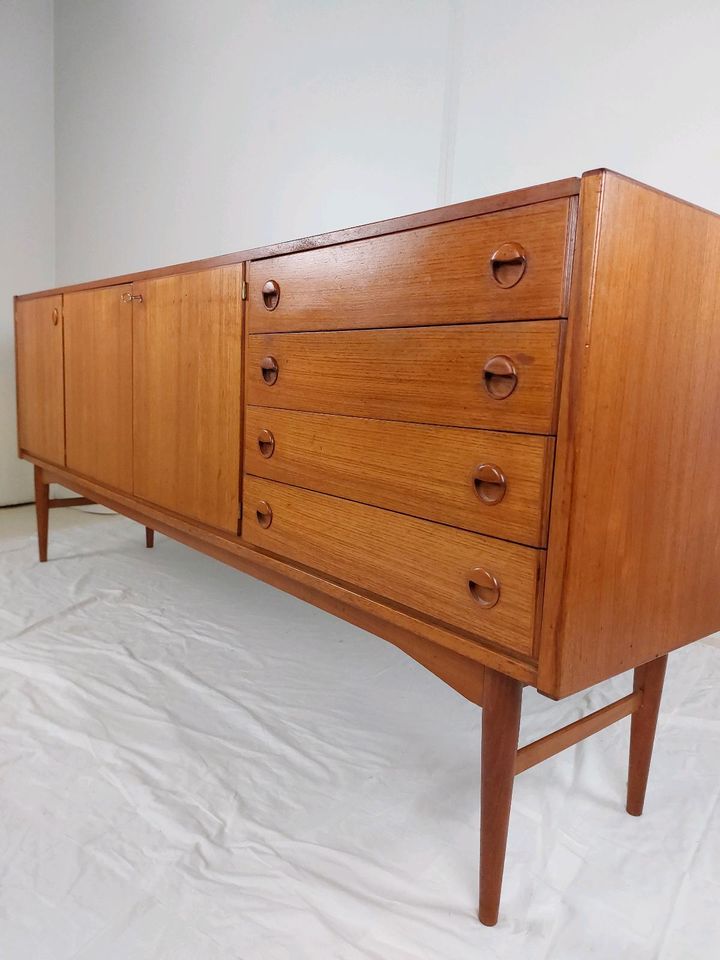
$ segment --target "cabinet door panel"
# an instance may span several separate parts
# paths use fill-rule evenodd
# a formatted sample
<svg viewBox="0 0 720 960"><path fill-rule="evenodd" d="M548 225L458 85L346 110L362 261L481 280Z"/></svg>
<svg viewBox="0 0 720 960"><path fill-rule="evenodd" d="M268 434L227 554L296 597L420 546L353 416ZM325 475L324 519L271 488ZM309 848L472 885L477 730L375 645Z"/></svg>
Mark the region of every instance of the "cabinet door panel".
<svg viewBox="0 0 720 960"><path fill-rule="evenodd" d="M23 451L57 465L65 465L62 296L57 295L17 302L15 316L19 447Z"/></svg>
<svg viewBox="0 0 720 960"><path fill-rule="evenodd" d="M124 300L132 290L129 284L66 294L64 300L67 468L117 489L132 493L132 303Z"/></svg>
<svg viewBox="0 0 720 960"><path fill-rule="evenodd" d="M143 299L133 304L134 350L134 459L135 495L207 525L237 533L239 506L242 324L241 301L242 263L218 269L135 282L132 292Z"/></svg>

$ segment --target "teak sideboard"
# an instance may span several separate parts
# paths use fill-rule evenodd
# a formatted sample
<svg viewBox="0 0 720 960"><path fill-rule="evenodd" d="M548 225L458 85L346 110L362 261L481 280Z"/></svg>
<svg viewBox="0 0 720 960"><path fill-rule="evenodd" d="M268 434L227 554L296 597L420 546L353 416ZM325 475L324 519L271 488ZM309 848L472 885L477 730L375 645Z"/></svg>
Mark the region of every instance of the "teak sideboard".
<svg viewBox="0 0 720 960"><path fill-rule="evenodd" d="M620 719L631 715L627 811L641 814L668 652L720 628L720 500L720 217L605 169L574 178L299 241L25 296L15 299L19 453L34 464L40 559L46 561L49 507L96 501L146 525L149 547L157 530L387 639L482 708L480 920L487 925L497 921L514 775ZM632 668L635 684L623 699L518 749L522 687L530 684L552 699L564 697ZM50 500L49 483L57 482L79 494L69 500Z"/></svg>

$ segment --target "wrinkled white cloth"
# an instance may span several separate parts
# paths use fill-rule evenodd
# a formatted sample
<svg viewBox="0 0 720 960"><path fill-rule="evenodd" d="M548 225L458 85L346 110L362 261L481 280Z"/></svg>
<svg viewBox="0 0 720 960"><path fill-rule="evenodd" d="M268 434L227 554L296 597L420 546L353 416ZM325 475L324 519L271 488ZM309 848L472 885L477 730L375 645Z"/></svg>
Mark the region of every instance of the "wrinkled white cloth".
<svg viewBox="0 0 720 960"><path fill-rule="evenodd" d="M715 956L720 940L720 647L715 638L671 656L645 814L638 820L624 813L628 720L517 778L500 924L487 930L476 921L480 711L390 645L159 535L154 550L145 549L143 528L120 517L92 515L75 508L51 513L50 562L37 563L32 509L0 510L0 957L4 960L461 960L472 958L679 960ZM628 675L559 704L526 691L521 739L531 740L629 691Z"/></svg>

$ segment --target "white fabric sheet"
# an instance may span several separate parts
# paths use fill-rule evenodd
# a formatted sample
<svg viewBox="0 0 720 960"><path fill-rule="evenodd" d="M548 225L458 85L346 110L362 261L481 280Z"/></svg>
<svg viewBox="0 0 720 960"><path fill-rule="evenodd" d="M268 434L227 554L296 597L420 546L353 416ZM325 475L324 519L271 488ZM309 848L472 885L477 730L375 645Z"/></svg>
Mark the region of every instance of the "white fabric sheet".
<svg viewBox="0 0 720 960"><path fill-rule="evenodd" d="M523 775L516 782L501 920L494 930L476 921L480 711L390 645L158 535L155 550L145 549L143 528L120 517L92 515L75 508L51 513L50 563L37 563L32 508L0 511L0 957L4 960L360 960L464 960L468 958L685 960L718 956L720 943L720 650L717 640L694 645L671 657L645 815L639 820L624 814L628 720ZM523 741L535 738L628 691L629 676L557 705L529 690L524 697Z"/></svg>

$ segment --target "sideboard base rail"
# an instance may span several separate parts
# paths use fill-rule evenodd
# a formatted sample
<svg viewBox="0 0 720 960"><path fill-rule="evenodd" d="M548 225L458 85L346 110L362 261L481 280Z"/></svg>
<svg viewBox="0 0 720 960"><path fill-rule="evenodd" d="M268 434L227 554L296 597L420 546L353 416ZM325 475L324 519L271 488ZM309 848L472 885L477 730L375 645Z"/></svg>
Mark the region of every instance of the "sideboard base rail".
<svg viewBox="0 0 720 960"><path fill-rule="evenodd" d="M156 530L183 544L285 591L390 642L476 705L481 705L486 665L474 656L486 655L513 670L523 682L532 682L533 674L521 663L505 663L506 658L483 650L476 644L458 637L446 637L453 647L445 643L446 632L438 628L428 628L428 637L417 628L414 618L387 610L371 598L359 595L338 584L320 579L310 571L294 567L272 556L260 553L209 529L163 512L118 492L106 490L93 483L68 473L64 469L33 460L36 472L36 504L38 539L41 563L47 559L47 510L43 503L49 483L58 483L146 527L146 546L152 547Z"/></svg>
<svg viewBox="0 0 720 960"><path fill-rule="evenodd" d="M490 669L486 671L483 699L482 736L479 918L484 925L493 926L498 918L514 779L516 775L574 745L626 717L631 716L631 727L626 811L635 817L642 814L667 663L667 654L635 669L632 693L519 749L518 745L521 713L522 683Z"/></svg>
<svg viewBox="0 0 720 960"><path fill-rule="evenodd" d="M68 498L48 499L48 508L50 509L68 507L73 507L87 505L94 505L95 502L85 497L72 497Z"/></svg>

